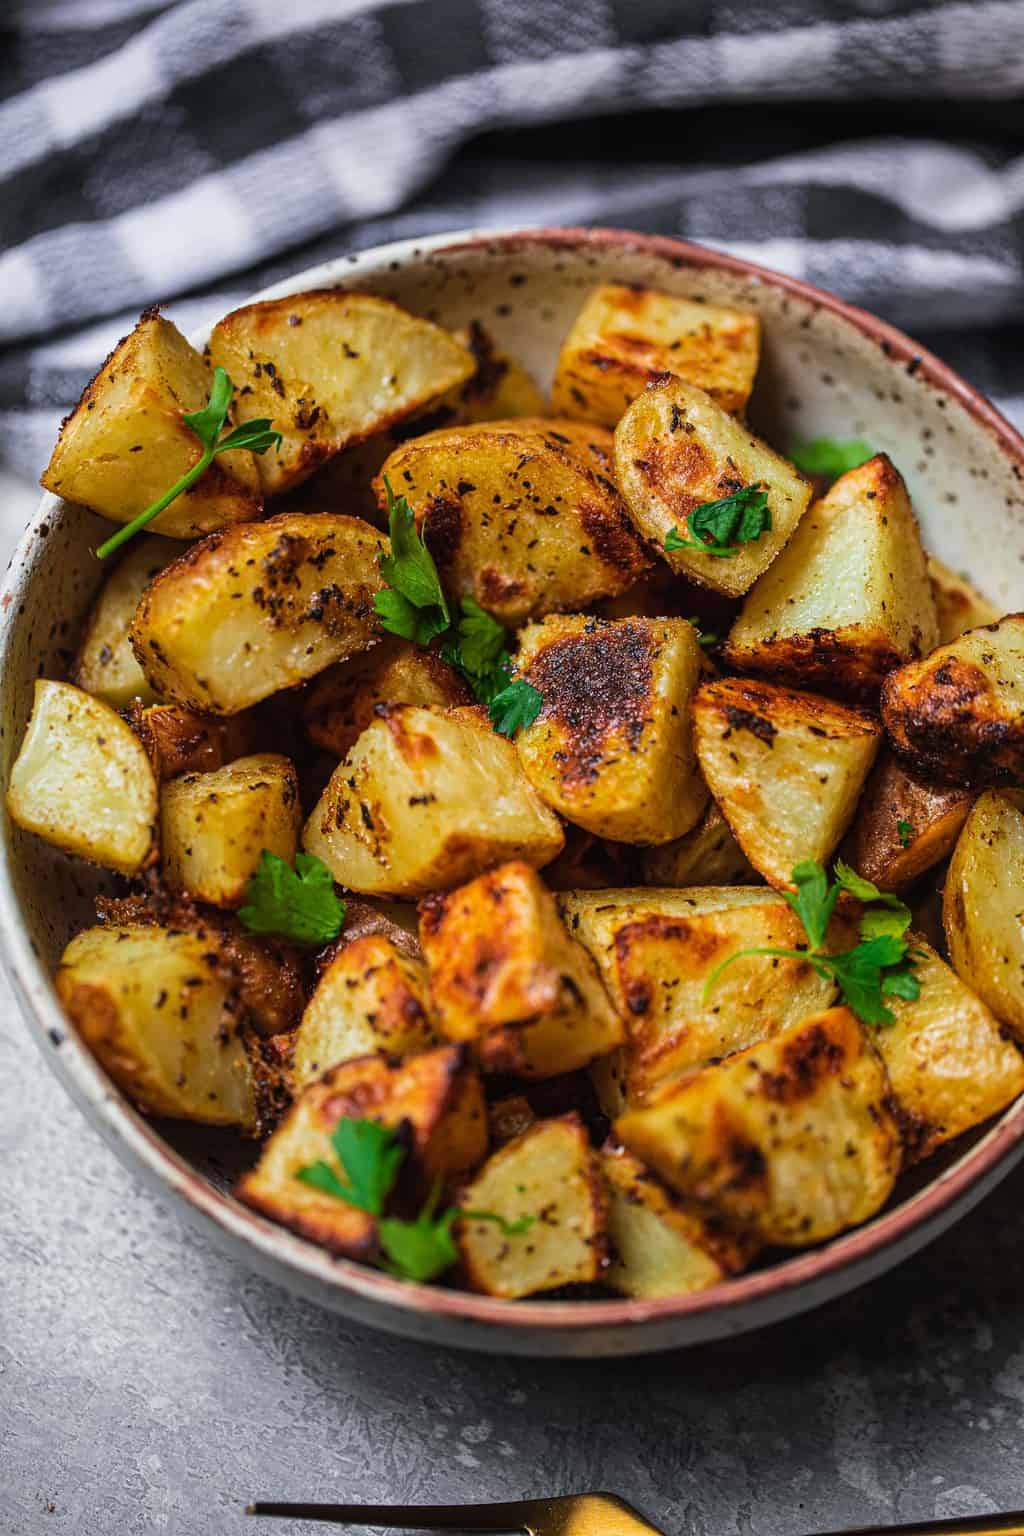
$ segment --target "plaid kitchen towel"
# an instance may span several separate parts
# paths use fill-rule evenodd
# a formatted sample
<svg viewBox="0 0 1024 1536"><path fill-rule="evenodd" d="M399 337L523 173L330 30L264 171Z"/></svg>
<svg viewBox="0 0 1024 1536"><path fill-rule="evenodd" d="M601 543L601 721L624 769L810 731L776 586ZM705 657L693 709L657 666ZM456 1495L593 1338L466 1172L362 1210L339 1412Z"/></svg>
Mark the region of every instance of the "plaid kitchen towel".
<svg viewBox="0 0 1024 1536"><path fill-rule="evenodd" d="M1019 0L318 0L6 0L0 35L0 461L34 477L46 461L58 422L108 348L145 305L160 300L183 329L226 309L264 282L327 256L399 236L463 227L596 222L672 233L724 248L828 287L912 330L966 371L1020 421L1024 411L1024 5Z"/></svg>

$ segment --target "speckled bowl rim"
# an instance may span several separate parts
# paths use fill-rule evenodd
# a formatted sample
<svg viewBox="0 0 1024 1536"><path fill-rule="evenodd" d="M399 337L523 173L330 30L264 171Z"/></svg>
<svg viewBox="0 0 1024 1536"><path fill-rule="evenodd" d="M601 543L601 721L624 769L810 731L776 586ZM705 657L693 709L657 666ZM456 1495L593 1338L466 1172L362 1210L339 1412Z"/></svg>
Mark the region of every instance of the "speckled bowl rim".
<svg viewBox="0 0 1024 1536"><path fill-rule="evenodd" d="M23 924L13 881L10 836L0 839L0 957L38 1043L67 1088L121 1157L158 1190L170 1190L223 1239L234 1240L261 1271L343 1312L349 1297L354 1315L375 1325L480 1348L543 1352L545 1335L559 1349L554 1335L587 1334L601 1354L601 1336L626 1329L629 1337L614 1352L629 1353L718 1337L771 1321L843 1293L919 1249L985 1196L1024 1153L1024 1099L1016 1101L964 1155L902 1204L828 1244L690 1296L655 1300L503 1301L466 1292L411 1284L330 1254L252 1212L213 1187L133 1109L68 1026L49 977ZM1024 439L1002 415L948 366L891 325L819 288L736 257L669 237L616 229L570 227L491 232L463 231L382 245L308 270L255 297L339 284L387 261L406 265L436 253L489 249L503 256L536 248L619 248L662 259L675 269L718 269L782 290L815 309L826 310L877 344L894 367L908 368L935 390L954 399L988 432L1020 481L1024 481ZM59 499L47 494L12 556L0 593L0 669L8 662L28 558L38 528L60 508ZM416 1320L436 1319L441 1329L419 1329ZM660 1342L645 1345L644 1335L653 1328ZM469 1324L468 1333L444 1325ZM699 1326L711 1313L715 1325Z"/></svg>

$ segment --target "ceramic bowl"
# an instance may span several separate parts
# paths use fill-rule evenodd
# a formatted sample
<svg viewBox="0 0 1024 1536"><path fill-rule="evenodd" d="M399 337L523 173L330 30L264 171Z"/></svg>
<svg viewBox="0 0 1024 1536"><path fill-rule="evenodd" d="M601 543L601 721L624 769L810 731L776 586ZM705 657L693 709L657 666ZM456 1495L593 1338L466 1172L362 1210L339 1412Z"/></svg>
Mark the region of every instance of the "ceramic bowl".
<svg viewBox="0 0 1024 1536"><path fill-rule="evenodd" d="M737 259L669 239L609 230L556 229L504 234L463 234L386 246L305 271L269 291L273 296L335 284L369 289L450 327L479 319L547 385L561 340L590 285L608 280L645 283L695 299L753 307L765 323L764 357L751 410L752 423L778 446L822 434L863 438L889 452L908 482L928 547L954 568L964 571L1004 609L1020 608L1024 547L1024 439L962 380L900 333L823 292ZM624 1300L502 1302L461 1292L411 1285L331 1256L236 1204L229 1192L234 1142L223 1134L146 1121L136 1113L68 1028L49 977L71 932L88 922L102 878L7 824L0 847L0 929L3 956L32 1034L66 1088L123 1159L161 1193L170 1194L237 1260L352 1319L426 1341L499 1352L575 1356L620 1355L665 1349L747 1330L807 1309L872 1278L921 1247L977 1203L1020 1158L1024 1130L1024 1101L905 1180L880 1216L845 1236L697 1295L649 1302ZM35 677L61 675L101 573L91 553L108 524L47 494L15 553L1 594L2 766L5 779L26 721Z"/></svg>

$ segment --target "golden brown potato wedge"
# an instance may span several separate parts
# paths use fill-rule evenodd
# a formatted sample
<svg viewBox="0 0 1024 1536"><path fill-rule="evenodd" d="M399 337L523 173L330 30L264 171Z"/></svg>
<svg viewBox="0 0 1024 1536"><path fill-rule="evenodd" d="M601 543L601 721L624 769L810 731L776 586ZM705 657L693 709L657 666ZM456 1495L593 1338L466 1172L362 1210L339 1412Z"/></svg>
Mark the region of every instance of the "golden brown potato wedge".
<svg viewBox="0 0 1024 1536"><path fill-rule="evenodd" d="M594 833L626 843L664 843L692 829L707 802L707 789L696 766L690 704L701 676L703 656L694 628L684 619L631 619L612 622L575 615L553 616L521 633L516 665L518 673L542 694L543 702L538 719L517 733L516 745L524 771L540 796L560 814Z"/></svg>
<svg viewBox="0 0 1024 1536"><path fill-rule="evenodd" d="M155 704L142 708L134 705L128 714L129 722L145 748L158 781L162 783L184 773L206 773L253 752L258 745L259 727L256 717L250 712L228 717L205 716L176 705Z"/></svg>
<svg viewBox="0 0 1024 1536"><path fill-rule="evenodd" d="M403 443L391 454L375 484L380 505L386 505L385 475L396 494L405 494L448 592L459 597L471 597L499 620L512 626L553 611L579 608L629 588L651 563L610 478L611 439L602 429L558 420L524 419L445 429Z"/></svg>
<svg viewBox="0 0 1024 1536"><path fill-rule="evenodd" d="M927 564L939 623L939 643L945 645L956 639L966 631L996 622L1001 616L1001 610L992 603L965 577L954 572L935 556L929 556Z"/></svg>
<svg viewBox="0 0 1024 1536"><path fill-rule="evenodd" d="M145 705L155 702L156 696L140 667L131 645L130 630L142 593L152 580L180 551L180 546L167 539L154 536L141 538L131 546L104 584L90 611L78 652L70 672L70 680L77 686L121 711L137 699Z"/></svg>
<svg viewBox="0 0 1024 1536"><path fill-rule="evenodd" d="M319 978L296 1033L292 1055L292 1090L297 1093L328 1069L343 1062L378 1052L397 1058L428 1049L437 1043L426 966L382 933L369 933L348 942L341 940Z"/></svg>
<svg viewBox="0 0 1024 1536"><path fill-rule="evenodd" d="M336 1169L338 1165L330 1138L342 1118L367 1119L408 1136L407 1156L401 1172L401 1190L422 1200L435 1179L446 1179L478 1164L487 1149L486 1110L479 1081L461 1048L449 1046L415 1056L394 1065L378 1054L335 1065L302 1093L286 1117L264 1146L257 1166L240 1180L237 1193L246 1204L335 1253L352 1258L369 1258L376 1244L375 1218L297 1178L299 1170L321 1160Z"/></svg>
<svg viewBox="0 0 1024 1536"><path fill-rule="evenodd" d="M836 997L836 987L801 960L749 955L724 971L708 996L704 991L714 971L731 955L748 948L792 948L807 943L800 921L784 899L765 887L734 887L568 893L557 899L570 933L588 949L598 964L611 999L629 1025L629 1037L616 1068L620 1095L631 1105L644 1101L660 1083L692 1068L743 1049L828 1006ZM851 937L843 918L836 917L830 930L828 949L841 949Z"/></svg>
<svg viewBox="0 0 1024 1536"><path fill-rule="evenodd" d="M654 847L645 852L641 867L645 884L662 887L717 886L752 882L756 875L715 801L711 800L699 822L685 835L660 847Z"/></svg>
<svg viewBox="0 0 1024 1536"><path fill-rule="evenodd" d="M79 502L117 523L127 523L152 504L201 459L203 442L181 418L206 406L214 376L204 360L173 325L154 309L144 312L134 330L110 354L65 423L42 481L45 488L71 501ZM219 454L191 489L179 496L149 526L154 533L186 540L260 515L263 497L253 455L245 449Z"/></svg>
<svg viewBox="0 0 1024 1536"><path fill-rule="evenodd" d="M742 412L750 395L759 362L761 325L756 312L705 304L636 285L605 284L592 291L576 319L562 347L557 364L552 396L554 410L563 416L598 422L614 429L626 409L653 378L671 373L706 391L726 412Z"/></svg>
<svg viewBox="0 0 1024 1536"><path fill-rule="evenodd" d="M443 714L409 705L384 706L334 773L304 830L303 847L323 860L341 885L363 893L409 897L451 888L513 857L541 867L561 850L563 839L558 819L545 807L522 772L513 744L492 730L482 709L466 709Z"/></svg>
<svg viewBox="0 0 1024 1536"><path fill-rule="evenodd" d="M903 891L928 869L943 861L952 851L977 794L959 787L934 784L912 776L891 753L884 753L866 782L849 839L848 859L854 868L884 891Z"/></svg>
<svg viewBox="0 0 1024 1536"><path fill-rule="evenodd" d="M447 894L430 896L421 906L421 947L430 972L431 993L440 1029L450 1040L471 1041L484 1070L511 1072L523 1077L548 1077L578 1069L622 1043L625 1026L607 998L595 964L586 950L567 935L552 897L535 871L525 863L512 861Z"/></svg>
<svg viewBox="0 0 1024 1536"><path fill-rule="evenodd" d="M39 679L35 685L32 714L11 772L5 801L13 822L71 854L128 876L138 873L151 858L158 805L156 781L147 754L132 730L108 704L67 683Z"/></svg>
<svg viewBox="0 0 1024 1536"><path fill-rule="evenodd" d="M264 850L292 863L297 852L301 819L298 779L291 760L279 754L264 753L242 758L210 772L183 775L164 785L161 794L161 870L169 889L184 892L197 900L221 907L237 907L244 902L248 885L258 868Z"/></svg>
<svg viewBox="0 0 1024 1536"><path fill-rule="evenodd" d="M841 476L800 522L788 545L749 591L725 646L724 657L730 667L868 704L876 701L884 676L903 663L929 653L939 642L938 621L919 530L903 480L886 455L879 455Z"/></svg>
<svg viewBox="0 0 1024 1536"><path fill-rule="evenodd" d="M373 720L377 704L410 704L441 709L473 703L470 690L455 669L443 661L437 652L388 636L371 650L328 669L313 684L305 701L304 718L307 734L316 745L343 758Z"/></svg>
<svg viewBox="0 0 1024 1536"><path fill-rule="evenodd" d="M593 1282L602 1277L606 1261L606 1193L597 1160L581 1121L573 1113L557 1119L539 1121L493 1154L460 1194L459 1204L466 1212L483 1211L501 1216L507 1224L533 1217L529 1230L509 1236L494 1222L474 1221L468 1213L457 1225L457 1242L467 1284L473 1290L509 1299L554 1289L568 1284Z"/></svg>
<svg viewBox="0 0 1024 1536"><path fill-rule="evenodd" d="M824 1240L871 1217L889 1197L902 1160L899 1130L889 1105L889 1085L884 1066L854 1015L847 1008L835 1008L793 1024L776 1036L665 1090L653 1104L623 1114L614 1125L617 1137L674 1189L714 1209L770 1244L799 1247Z"/></svg>
<svg viewBox="0 0 1024 1536"><path fill-rule="evenodd" d="M945 882L943 920L951 961L958 975L1020 1040L1024 1040L1024 793L1011 791L984 793L971 810L954 851Z"/></svg>
<svg viewBox="0 0 1024 1536"><path fill-rule="evenodd" d="M706 1289L746 1268L756 1252L756 1242L732 1232L695 1203L671 1193L637 1157L611 1139L599 1152L599 1163L608 1191L608 1238L610 1262L602 1283L622 1295L651 1299L688 1294Z"/></svg>
<svg viewBox="0 0 1024 1536"><path fill-rule="evenodd" d="M883 687L881 709L886 729L897 752L915 772L950 783L983 786L1024 783L1024 615L1012 614L991 625L965 632L959 638L889 675Z"/></svg>
<svg viewBox="0 0 1024 1536"><path fill-rule="evenodd" d="M894 1024L877 1029L871 1036L886 1067L897 1107L907 1157L914 1161L930 1154L935 1148L994 1115L1024 1091L1024 1057L1005 1035L995 1015L917 933L911 935L914 969L921 991L917 1000L887 999L896 1019Z"/></svg>
<svg viewBox="0 0 1024 1536"><path fill-rule="evenodd" d="M284 440L258 459L259 476L268 495L298 484L348 444L358 442L408 416L446 390L470 378L476 368L472 354L446 330L410 314L389 301L363 293L328 288L250 304L228 314L212 331L209 350L212 362L225 368L236 384L238 419L271 418Z"/></svg>
<svg viewBox="0 0 1024 1536"><path fill-rule="evenodd" d="M792 868L804 859L825 863L838 845L854 815L860 792L881 744L882 730L872 716L813 694L801 693L754 680L729 678L706 684L697 692L693 708L698 759L705 778L747 859L772 886L790 886Z"/></svg>
<svg viewBox="0 0 1024 1536"><path fill-rule="evenodd" d="M646 389L627 410L615 431L615 476L635 526L677 573L733 598L747 592L789 541L809 504L812 487L804 477L701 390L674 378ZM767 492L771 526L756 539L741 545L733 558L718 557L687 549L665 551L665 540L672 529L687 537L689 515L700 505L727 498L743 488L756 486Z"/></svg>
<svg viewBox="0 0 1024 1536"><path fill-rule="evenodd" d="M257 1074L235 1026L231 983L211 961L209 936L151 925L111 924L82 931L65 949L56 976L57 995L81 1036L108 1073L142 1110L154 1114L256 1131L258 1118Z"/></svg>
<svg viewBox="0 0 1024 1536"><path fill-rule="evenodd" d="M386 539L360 520L337 515L291 513L217 533L195 545L162 572L144 593L132 629L132 645L147 677L161 697L196 710L219 715L233 715L278 691L305 681L332 664L370 647L380 635L372 599L382 582L377 560L387 549Z"/></svg>

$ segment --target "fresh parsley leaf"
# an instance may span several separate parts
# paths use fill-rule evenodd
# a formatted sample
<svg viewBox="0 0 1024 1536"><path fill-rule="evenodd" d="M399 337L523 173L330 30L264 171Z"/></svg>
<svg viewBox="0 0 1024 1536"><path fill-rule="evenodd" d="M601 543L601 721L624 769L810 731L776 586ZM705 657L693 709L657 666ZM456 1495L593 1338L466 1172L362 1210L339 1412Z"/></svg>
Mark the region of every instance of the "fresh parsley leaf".
<svg viewBox="0 0 1024 1536"><path fill-rule="evenodd" d="M782 895L801 921L812 950L818 951L823 943L839 894L838 884L830 888L825 869L813 861L803 861L792 869L791 878L796 888L796 894L782 890Z"/></svg>
<svg viewBox="0 0 1024 1536"><path fill-rule="evenodd" d="M698 642L703 649L708 650L713 648L719 643L720 637L716 632L703 630L698 616L691 616L688 621L697 633Z"/></svg>
<svg viewBox="0 0 1024 1536"><path fill-rule="evenodd" d="M913 839L913 826L908 820L902 819L897 820L897 833L901 847L907 848Z"/></svg>
<svg viewBox="0 0 1024 1536"><path fill-rule="evenodd" d="M838 441L825 436L793 445L788 455L792 463L805 474L822 476L834 480L873 457L873 448L863 440Z"/></svg>
<svg viewBox="0 0 1024 1536"><path fill-rule="evenodd" d="M434 561L416 529L414 516L404 495L395 496L389 480L385 476L391 552L380 557L380 569L386 583L385 589L374 596L374 606L385 630L422 645L448 628L450 621L449 611Z"/></svg>
<svg viewBox="0 0 1024 1536"><path fill-rule="evenodd" d="M439 1220L421 1215L414 1222L385 1217L378 1225L380 1243L388 1262L383 1266L398 1277L421 1283L435 1279L457 1261L458 1252L450 1230L459 1212L449 1209Z"/></svg>
<svg viewBox="0 0 1024 1536"><path fill-rule="evenodd" d="M909 908L897 895L880 891L874 883L860 876L848 865L837 859L834 868L837 884L860 902L871 909L863 914L860 926L860 936L864 941L888 935L901 939L909 927L913 917Z"/></svg>
<svg viewBox="0 0 1024 1536"><path fill-rule="evenodd" d="M699 505L690 512L687 519L688 537L682 535L674 526L665 537L664 547L667 552L683 549L691 549L720 558L735 558L743 544L754 542L772 527L767 492L755 485L741 488L728 497Z"/></svg>
<svg viewBox="0 0 1024 1536"><path fill-rule="evenodd" d="M254 419L236 427L224 437L220 436L226 421L233 393L232 381L224 369L217 366L207 404L196 412L183 414L182 419L203 445L203 453L194 465L159 498L97 548L96 554L101 560L115 551L150 523L180 495L197 481L220 452L244 449L261 454L271 447L282 443L281 435L267 418Z"/></svg>
<svg viewBox="0 0 1024 1536"><path fill-rule="evenodd" d="M519 729L531 725L539 714L543 704L543 695L524 679L515 679L494 696L489 706L489 717L497 732L510 737Z"/></svg>
<svg viewBox="0 0 1024 1536"><path fill-rule="evenodd" d="M456 630L457 637L442 646L442 658L458 669L469 684L478 703L490 705L496 695L509 685L512 668L505 629L471 598L461 600L459 618Z"/></svg>
<svg viewBox="0 0 1024 1536"><path fill-rule="evenodd" d="M323 945L338 936L345 918L346 906L336 894L332 874L318 857L301 853L296 854L294 870L282 857L263 849L257 869L246 889L246 904L239 909L240 922L252 933L272 934L298 944Z"/></svg>

